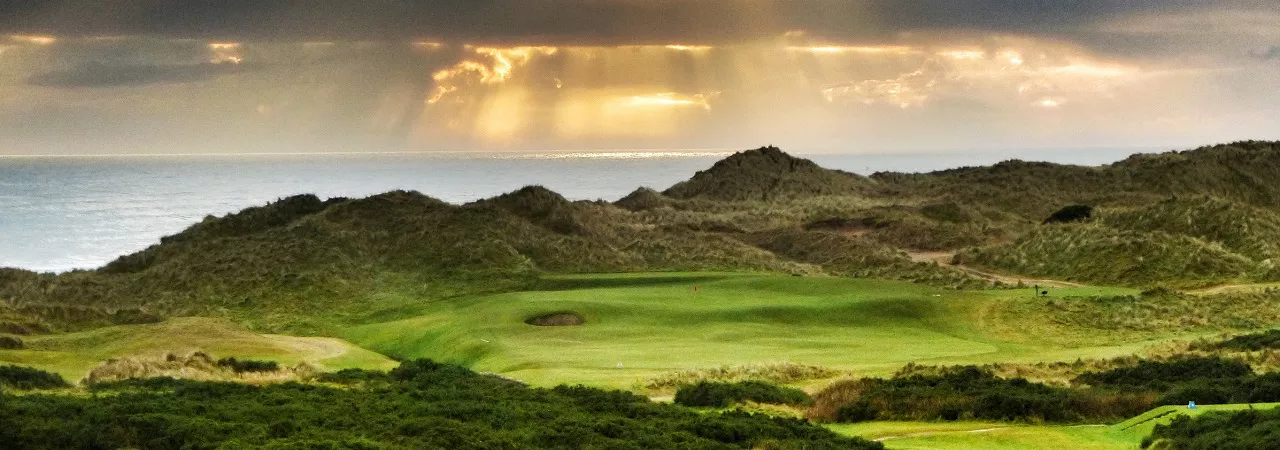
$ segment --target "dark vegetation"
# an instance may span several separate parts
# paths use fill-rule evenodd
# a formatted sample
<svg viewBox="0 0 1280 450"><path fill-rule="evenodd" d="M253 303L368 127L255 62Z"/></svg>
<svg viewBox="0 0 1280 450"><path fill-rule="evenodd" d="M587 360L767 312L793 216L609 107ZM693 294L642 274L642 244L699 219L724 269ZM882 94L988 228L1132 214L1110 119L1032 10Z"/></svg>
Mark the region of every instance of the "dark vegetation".
<svg viewBox="0 0 1280 450"><path fill-rule="evenodd" d="M1235 379L1253 374L1252 368L1244 362L1216 357L1186 357L1165 361L1141 360L1135 366L1117 368L1101 372L1086 373L1073 380L1075 383L1101 387L1111 387L1132 390L1166 390L1178 384L1203 380Z"/></svg>
<svg viewBox="0 0 1280 450"><path fill-rule="evenodd" d="M1280 439L1280 408L1265 410L1250 409L1236 412L1209 412L1194 418L1183 415L1175 417L1170 424L1156 424L1152 434L1142 442L1142 448L1191 450L1246 449L1266 450L1275 448Z"/></svg>
<svg viewBox="0 0 1280 450"><path fill-rule="evenodd" d="M0 350L15 350L24 348L24 341L20 337L14 336L8 336L0 335Z"/></svg>
<svg viewBox="0 0 1280 450"><path fill-rule="evenodd" d="M70 386L61 376L33 368L13 365L0 365L0 388L18 390L53 389L66 387Z"/></svg>
<svg viewBox="0 0 1280 450"><path fill-rule="evenodd" d="M1047 385L1016 377L998 377L989 369L971 366L940 368L932 371L910 370L889 379L868 378L838 382L816 394L809 415L814 419L847 422L878 420L960 420L975 419L1062 423L1107 422L1125 419L1161 405L1184 405L1192 401L1202 404L1253 403L1280 402L1280 373L1255 374L1250 365L1240 361L1218 357L1188 356L1162 361L1138 360L1134 364L1101 371L1089 371L1075 378L1072 386Z"/></svg>
<svg viewBox="0 0 1280 450"><path fill-rule="evenodd" d="M1210 350L1221 349L1243 351L1255 351L1280 348L1280 330L1272 329L1264 332L1241 335L1230 338L1222 341L1202 344L1197 344L1193 347L1197 349Z"/></svg>
<svg viewBox="0 0 1280 450"><path fill-rule="evenodd" d="M348 388L292 383L266 386L159 379L132 380L96 387L98 393L117 393L90 397L61 395L0 396L0 442L18 448L330 448L438 448L461 449L575 448L687 448L880 449L883 445L855 438L845 438L800 419L781 418L738 411L703 414L679 406L658 404L628 392L564 386L551 389L534 389L500 378L477 374L461 368L418 359L387 373L348 370L322 377L326 382L348 384Z"/></svg>
<svg viewBox="0 0 1280 450"><path fill-rule="evenodd" d="M747 401L768 404L799 405L809 404L812 400L804 391L759 381L721 382L701 381L695 384L681 386L674 395L674 403L694 407L713 407L722 408Z"/></svg>
<svg viewBox="0 0 1280 450"><path fill-rule="evenodd" d="M1077 378L1077 382L1094 386L1130 392L1155 392L1160 394L1155 403L1161 405L1184 405L1191 401L1204 404L1280 402L1280 373L1255 374L1249 365L1239 361L1217 357L1184 357L1162 362L1143 361L1135 366L1119 368L1097 373L1087 373Z"/></svg>
<svg viewBox="0 0 1280 450"><path fill-rule="evenodd" d="M871 188L874 184L867 178L844 172L825 169L808 160L791 156L775 147L765 147L760 149L737 154L718 162L707 170L698 172L689 180L675 185L662 193L668 197L686 200L696 198L725 201L760 200L781 200L792 198L825 195L848 195Z"/></svg>
<svg viewBox="0 0 1280 450"><path fill-rule="evenodd" d="M216 365L220 367L228 368L236 373L257 372L273 372L278 371L280 367L278 363L274 361L244 360L239 360L233 357L225 357L216 361Z"/></svg>
<svg viewBox="0 0 1280 450"><path fill-rule="evenodd" d="M1086 205L1069 205L1055 212L1042 222L1043 224L1062 223L1079 222L1089 220L1093 215L1093 207Z"/></svg>
<svg viewBox="0 0 1280 450"><path fill-rule="evenodd" d="M581 316L572 312L561 312L559 313L546 314L528 318L524 323L536 326L577 326L585 324L585 319Z"/></svg>
<svg viewBox="0 0 1280 450"><path fill-rule="evenodd" d="M1127 418L1150 409L1152 396L1142 394L1065 388L1030 382L1021 378L1000 378L985 370L971 366L954 367L937 375L912 375L887 379L867 378L836 383L815 396L815 404L809 413L812 418L844 422L855 422L875 420L967 420L975 419L1041 422L1097 422Z"/></svg>

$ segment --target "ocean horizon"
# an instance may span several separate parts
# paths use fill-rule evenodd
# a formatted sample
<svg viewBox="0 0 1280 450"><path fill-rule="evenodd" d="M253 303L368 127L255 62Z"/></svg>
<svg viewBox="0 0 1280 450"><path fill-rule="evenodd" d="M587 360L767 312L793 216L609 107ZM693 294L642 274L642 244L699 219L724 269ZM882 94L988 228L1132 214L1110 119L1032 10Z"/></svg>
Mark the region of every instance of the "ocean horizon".
<svg viewBox="0 0 1280 450"><path fill-rule="evenodd" d="M394 190L413 190L457 205L510 192L529 185L542 185L572 200L616 200L642 186L661 190L688 178L734 152L730 150L613 150L607 151L515 152L501 153L443 152L116 155L33 155L0 157L0 266L48 272L96 268L124 254L139 251L211 215L219 216L293 195L314 194L322 198L367 196ZM1089 149L1039 149L954 153L796 153L825 167L867 175L877 171L926 172L966 166L988 165L1011 159L1100 166L1134 154L1161 149L1093 148Z"/></svg>

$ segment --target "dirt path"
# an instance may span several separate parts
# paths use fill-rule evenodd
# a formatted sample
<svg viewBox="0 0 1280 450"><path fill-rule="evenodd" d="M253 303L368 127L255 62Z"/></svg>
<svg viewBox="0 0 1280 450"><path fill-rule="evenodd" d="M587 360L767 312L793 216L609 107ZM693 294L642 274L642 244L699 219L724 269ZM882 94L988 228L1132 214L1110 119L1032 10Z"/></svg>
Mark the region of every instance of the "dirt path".
<svg viewBox="0 0 1280 450"><path fill-rule="evenodd" d="M1198 295L1211 295L1236 292L1240 292L1263 291L1269 289L1280 289L1280 283L1241 283L1237 284L1229 284L1187 291L1187 293Z"/></svg>
<svg viewBox="0 0 1280 450"><path fill-rule="evenodd" d="M1016 285L1020 282L1026 285L1038 285L1046 287L1082 287L1086 285L1067 281L1019 277L990 272L966 266L951 264L956 253L952 252L912 252L907 254L914 262L936 262L939 266L962 272L972 276L1011 285Z"/></svg>

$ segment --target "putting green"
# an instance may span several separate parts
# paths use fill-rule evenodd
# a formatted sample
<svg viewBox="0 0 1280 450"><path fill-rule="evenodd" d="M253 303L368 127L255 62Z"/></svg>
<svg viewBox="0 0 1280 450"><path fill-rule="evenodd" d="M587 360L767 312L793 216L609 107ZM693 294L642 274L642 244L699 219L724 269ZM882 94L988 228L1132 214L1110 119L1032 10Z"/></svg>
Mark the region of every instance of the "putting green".
<svg viewBox="0 0 1280 450"><path fill-rule="evenodd" d="M464 364L477 370L501 373L535 384L581 383L626 388L644 378L666 371L709 366L787 361L850 370L860 375L887 375L909 362L946 364L1015 361L1058 360L1131 354L1146 342L1087 347L1059 347L1001 336L997 329L983 326L983 311L990 303L1031 294L1020 291L953 291L894 281L745 274L650 274L561 276L549 279L550 290L462 298L428 304L420 317L350 328L343 337L362 346L392 356L406 358L424 357ZM525 324L527 318L558 312L573 312L586 320L582 326L542 327ZM1057 295L1079 295L1128 291L1099 288L1056 289Z"/></svg>

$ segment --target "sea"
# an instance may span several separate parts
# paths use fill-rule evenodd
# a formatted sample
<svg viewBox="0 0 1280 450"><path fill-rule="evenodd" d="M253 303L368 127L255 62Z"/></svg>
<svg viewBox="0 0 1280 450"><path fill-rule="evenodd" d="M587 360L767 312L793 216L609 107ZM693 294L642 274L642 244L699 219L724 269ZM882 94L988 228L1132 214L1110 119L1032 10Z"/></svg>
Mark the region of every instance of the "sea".
<svg viewBox="0 0 1280 450"><path fill-rule="evenodd" d="M48 273L99 267L121 255L139 251L211 215L222 215L296 194L311 193L323 198L368 196L392 190L414 190L451 203L465 203L534 185L546 186L572 200L617 200L642 185L661 190L690 177L733 152L729 151L612 151L606 152L482 153L347 153L323 154L70 156L0 156L0 265ZM1092 148L949 152L943 153L799 154L825 167L863 174L881 171L924 172L1017 159L1088 165L1106 164L1145 150L1129 148Z"/></svg>

